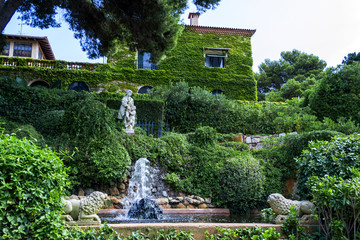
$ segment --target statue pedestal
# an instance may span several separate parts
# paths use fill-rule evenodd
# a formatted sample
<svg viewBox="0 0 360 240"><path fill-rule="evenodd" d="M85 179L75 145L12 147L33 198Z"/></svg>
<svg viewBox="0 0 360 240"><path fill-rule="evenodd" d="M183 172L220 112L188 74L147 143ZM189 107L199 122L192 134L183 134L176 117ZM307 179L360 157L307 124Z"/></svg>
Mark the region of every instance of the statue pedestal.
<svg viewBox="0 0 360 240"><path fill-rule="evenodd" d="M127 129L126 128L125 133L129 135L134 135L135 133L134 129Z"/></svg>

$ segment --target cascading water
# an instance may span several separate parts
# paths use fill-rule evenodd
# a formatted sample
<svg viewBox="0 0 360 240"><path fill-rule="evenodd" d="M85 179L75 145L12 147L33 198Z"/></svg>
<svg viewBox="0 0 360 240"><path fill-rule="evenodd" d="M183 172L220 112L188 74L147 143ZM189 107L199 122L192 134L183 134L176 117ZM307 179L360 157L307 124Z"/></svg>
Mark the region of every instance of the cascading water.
<svg viewBox="0 0 360 240"><path fill-rule="evenodd" d="M145 158L140 158L135 164L133 173L131 178L129 182L128 196L123 199L125 209L130 209L126 215L128 218L143 219L158 219L162 218L162 210L152 199L151 185L153 181L150 170L150 161Z"/></svg>

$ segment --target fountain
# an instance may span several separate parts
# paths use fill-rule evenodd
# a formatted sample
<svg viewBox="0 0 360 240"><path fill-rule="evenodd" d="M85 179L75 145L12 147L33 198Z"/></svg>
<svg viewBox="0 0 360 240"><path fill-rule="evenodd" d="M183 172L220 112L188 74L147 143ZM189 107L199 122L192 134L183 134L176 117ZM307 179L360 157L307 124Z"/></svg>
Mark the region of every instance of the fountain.
<svg viewBox="0 0 360 240"><path fill-rule="evenodd" d="M152 199L151 201L152 196L151 185L153 181L150 170L150 161L145 158L140 158L135 164L133 173L129 183L128 196L124 198L124 208L129 210L128 211L125 218L132 219L160 219L164 216L162 210Z"/></svg>

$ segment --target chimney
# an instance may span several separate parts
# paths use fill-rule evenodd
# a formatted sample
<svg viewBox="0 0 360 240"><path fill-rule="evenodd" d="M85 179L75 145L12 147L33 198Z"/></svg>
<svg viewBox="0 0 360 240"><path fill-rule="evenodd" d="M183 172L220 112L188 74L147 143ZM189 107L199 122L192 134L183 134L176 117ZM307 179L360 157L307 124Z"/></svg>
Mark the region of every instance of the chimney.
<svg viewBox="0 0 360 240"><path fill-rule="evenodd" d="M193 26L198 26L198 18L199 20L200 13L189 13L188 19L190 19L190 25Z"/></svg>

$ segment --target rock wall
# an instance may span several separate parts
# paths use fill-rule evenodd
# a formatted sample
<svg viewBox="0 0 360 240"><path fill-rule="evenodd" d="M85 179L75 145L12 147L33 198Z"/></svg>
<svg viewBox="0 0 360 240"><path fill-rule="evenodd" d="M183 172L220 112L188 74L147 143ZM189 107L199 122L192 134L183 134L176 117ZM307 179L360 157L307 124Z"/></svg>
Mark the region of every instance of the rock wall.
<svg viewBox="0 0 360 240"><path fill-rule="evenodd" d="M238 142L243 142L247 144L248 145L250 149L261 149L264 145L264 141L269 138L277 138L282 137L288 135L285 133L276 134L270 135L244 135L240 133L235 136L234 135L234 140ZM287 133L290 135L298 134L296 133L298 132L294 132L290 133Z"/></svg>

